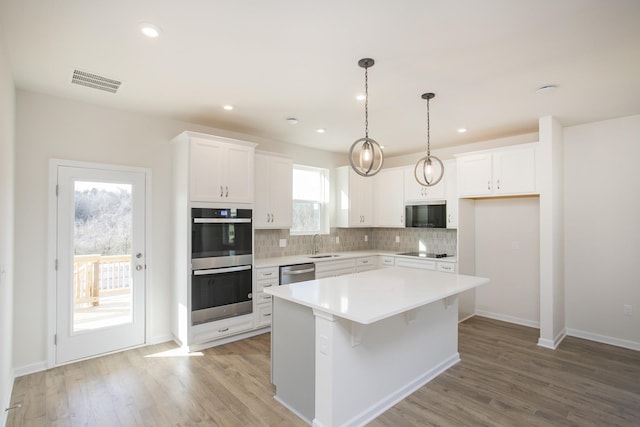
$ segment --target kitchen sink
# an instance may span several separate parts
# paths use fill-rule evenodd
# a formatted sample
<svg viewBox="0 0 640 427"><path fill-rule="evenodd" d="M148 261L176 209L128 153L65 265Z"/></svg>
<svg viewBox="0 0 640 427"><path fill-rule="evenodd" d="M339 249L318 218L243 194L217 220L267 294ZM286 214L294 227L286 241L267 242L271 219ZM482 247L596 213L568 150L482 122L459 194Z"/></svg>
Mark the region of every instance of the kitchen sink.
<svg viewBox="0 0 640 427"><path fill-rule="evenodd" d="M324 254L322 255L318 255L308 256L308 258L315 258L313 259L322 258L327 258L338 257L341 255L333 254Z"/></svg>

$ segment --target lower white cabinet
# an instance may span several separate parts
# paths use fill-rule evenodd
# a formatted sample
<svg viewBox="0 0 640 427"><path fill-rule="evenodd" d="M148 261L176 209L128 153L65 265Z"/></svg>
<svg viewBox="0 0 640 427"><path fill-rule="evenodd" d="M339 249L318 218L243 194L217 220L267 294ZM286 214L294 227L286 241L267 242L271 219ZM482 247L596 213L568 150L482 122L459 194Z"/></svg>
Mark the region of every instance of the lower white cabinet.
<svg viewBox="0 0 640 427"><path fill-rule="evenodd" d="M436 261L424 259L396 257L395 266L429 270L436 270Z"/></svg>
<svg viewBox="0 0 640 427"><path fill-rule="evenodd" d="M264 288L275 286L279 286L279 267L267 267L263 268L255 268L255 290L253 298L254 302L254 310L255 324L256 328L266 327L271 325L272 296L263 292Z"/></svg>
<svg viewBox="0 0 640 427"><path fill-rule="evenodd" d="M367 257L357 258L356 261L355 272L357 273L372 270L379 268L376 255Z"/></svg>
<svg viewBox="0 0 640 427"><path fill-rule="evenodd" d="M233 317L212 322L191 326L192 340L195 343L203 343L216 340L222 338L233 335L253 329L254 324L254 320L251 314Z"/></svg>
<svg viewBox="0 0 640 427"><path fill-rule="evenodd" d="M395 264L395 257L393 256L386 255L382 255L380 256L379 257L378 264L380 268L393 267Z"/></svg>
<svg viewBox="0 0 640 427"><path fill-rule="evenodd" d="M342 275L347 274L353 274L356 270L356 261L353 257L349 259L346 259L334 261L325 261L316 263L316 272L315 276L317 280L318 279L328 277L333 277Z"/></svg>
<svg viewBox="0 0 640 427"><path fill-rule="evenodd" d="M437 262L437 271L445 272L450 273L456 273L457 268L457 264L452 262Z"/></svg>

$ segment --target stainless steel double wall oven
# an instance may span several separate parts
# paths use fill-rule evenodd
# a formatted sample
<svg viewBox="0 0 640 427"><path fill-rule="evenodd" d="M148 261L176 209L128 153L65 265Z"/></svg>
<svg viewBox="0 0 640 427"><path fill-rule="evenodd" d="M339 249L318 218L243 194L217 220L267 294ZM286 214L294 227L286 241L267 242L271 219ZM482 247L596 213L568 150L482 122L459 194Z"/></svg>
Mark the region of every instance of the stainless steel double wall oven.
<svg viewBox="0 0 640 427"><path fill-rule="evenodd" d="M245 314L252 313L252 210L231 208L192 208L192 234L191 238L192 252L191 302L192 306L191 321L193 325Z"/></svg>

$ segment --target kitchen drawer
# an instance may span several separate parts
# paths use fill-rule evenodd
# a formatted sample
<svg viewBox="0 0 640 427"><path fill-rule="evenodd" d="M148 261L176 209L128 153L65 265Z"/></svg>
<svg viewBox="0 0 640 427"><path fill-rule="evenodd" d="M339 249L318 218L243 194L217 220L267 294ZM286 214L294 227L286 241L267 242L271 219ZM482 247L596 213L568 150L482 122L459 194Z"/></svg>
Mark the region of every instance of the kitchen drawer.
<svg viewBox="0 0 640 427"><path fill-rule="evenodd" d="M276 276L276 278L264 280L258 280L256 283L256 292L262 292L264 288L274 287L279 285L279 280Z"/></svg>
<svg viewBox="0 0 640 427"><path fill-rule="evenodd" d="M451 273L455 273L456 271L456 263L444 262L438 262L437 265L437 271Z"/></svg>
<svg viewBox="0 0 640 427"><path fill-rule="evenodd" d="M380 266L385 267L391 267L395 265L395 257L391 256L380 256Z"/></svg>
<svg viewBox="0 0 640 427"><path fill-rule="evenodd" d="M333 271L351 269L350 273L354 273L355 263L355 259L351 258L352 259L347 259L336 261L316 262L316 278L320 278L319 274L329 271ZM343 274L348 274L347 272Z"/></svg>
<svg viewBox="0 0 640 427"><path fill-rule="evenodd" d="M256 303L260 305L261 304L271 304L272 299L272 295L261 292L259 292L256 297Z"/></svg>
<svg viewBox="0 0 640 427"><path fill-rule="evenodd" d="M436 261L426 260L414 259L401 257L396 257L395 266L429 270L436 270Z"/></svg>
<svg viewBox="0 0 640 427"><path fill-rule="evenodd" d="M192 342L205 342L215 340L249 330L253 329L253 314L250 314L226 319L192 326Z"/></svg>
<svg viewBox="0 0 640 427"><path fill-rule="evenodd" d="M270 267L266 268L257 268L256 271L256 280L258 281L268 279L272 279L279 280L279 268L277 267Z"/></svg>
<svg viewBox="0 0 640 427"><path fill-rule="evenodd" d="M368 257L356 258L356 267L366 266L375 265L376 263L376 258L375 256L372 256Z"/></svg>
<svg viewBox="0 0 640 427"><path fill-rule="evenodd" d="M355 271L354 267L351 267L347 268L333 270L329 270L321 272L316 271L316 279L319 279L328 277L332 277L350 274L353 274Z"/></svg>
<svg viewBox="0 0 640 427"><path fill-rule="evenodd" d="M261 327L270 326L272 322L271 318L272 314L272 307L271 303L266 305L261 305L257 307L256 314L256 327Z"/></svg>

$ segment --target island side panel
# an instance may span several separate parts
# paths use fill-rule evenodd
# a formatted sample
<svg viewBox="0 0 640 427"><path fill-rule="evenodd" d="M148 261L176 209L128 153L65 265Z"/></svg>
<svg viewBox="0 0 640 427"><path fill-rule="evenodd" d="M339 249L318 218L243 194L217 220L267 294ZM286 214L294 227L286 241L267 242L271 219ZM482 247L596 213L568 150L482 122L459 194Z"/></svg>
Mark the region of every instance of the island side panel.
<svg viewBox="0 0 640 427"><path fill-rule="evenodd" d="M315 407L315 319L311 308L276 297L272 301L273 306L271 346L272 372L272 382L276 387L276 399L297 415L309 423L314 419Z"/></svg>
<svg viewBox="0 0 640 427"><path fill-rule="evenodd" d="M457 347L457 297L444 299L363 327L359 324L354 328L349 320L316 311L316 384L315 417L312 424L316 427L362 425L371 420L460 360ZM360 343L354 346L354 339Z"/></svg>

